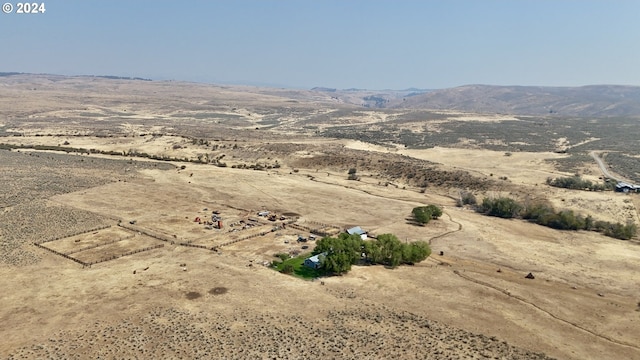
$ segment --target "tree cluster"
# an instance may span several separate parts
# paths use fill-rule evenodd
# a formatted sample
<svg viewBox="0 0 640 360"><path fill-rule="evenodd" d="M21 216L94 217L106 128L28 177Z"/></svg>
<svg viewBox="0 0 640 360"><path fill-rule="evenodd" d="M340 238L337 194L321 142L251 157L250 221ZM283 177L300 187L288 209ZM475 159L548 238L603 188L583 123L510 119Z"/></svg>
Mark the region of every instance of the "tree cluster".
<svg viewBox="0 0 640 360"><path fill-rule="evenodd" d="M490 216L494 216L504 218L512 218L517 216L522 209L522 205L510 198L504 197L497 198L484 198L481 204L477 210L480 212Z"/></svg>
<svg viewBox="0 0 640 360"><path fill-rule="evenodd" d="M401 264L405 264L412 265L420 262L424 260L431 254L431 250L429 246L426 242L421 241L409 243L402 243L394 234L382 234L374 241L364 241L364 248L365 260L372 264L381 264L392 267L395 267Z"/></svg>
<svg viewBox="0 0 640 360"><path fill-rule="evenodd" d="M582 229L589 230L593 223L593 220L590 216L586 218L576 214L571 210L565 210L557 212L550 205L544 204L533 204L523 209L521 216L524 219L531 220L537 224L561 230L578 230Z"/></svg>
<svg viewBox="0 0 640 360"><path fill-rule="evenodd" d="M562 177L553 179L551 178L547 178L546 183L551 186L570 189L582 190L597 191L612 190L615 185L612 183L604 183L600 184L594 183L589 180L583 179L578 175L571 177Z"/></svg>
<svg viewBox="0 0 640 360"><path fill-rule="evenodd" d="M344 233L335 238L333 237L326 237L318 241L312 254L325 254L321 258L322 268L327 271L336 274L342 274L348 272L352 266L359 263L380 264L392 267L395 267L401 264L414 264L422 261L430 255L431 251L429 245L425 242L416 242L407 244L403 243L393 234L380 234L376 240L362 240L359 235L351 235Z"/></svg>
<svg viewBox="0 0 640 360"><path fill-rule="evenodd" d="M413 219L418 223L423 225L429 223L430 220L439 218L442 214L442 209L435 205L429 205L427 206L422 206L413 208L412 213Z"/></svg>
<svg viewBox="0 0 640 360"><path fill-rule="evenodd" d="M537 224L561 230L588 230L601 232L607 236L625 240L632 238L637 234L637 226L632 223L623 224L619 223L612 223L604 221L596 221L590 216L584 217L569 210L556 211L552 206L545 203L536 203L525 206L513 199L505 197L498 198L484 198L482 204L476 208L476 210L487 215L505 218L520 218L532 221Z"/></svg>
<svg viewBox="0 0 640 360"><path fill-rule="evenodd" d="M350 235L342 232L337 238L327 237L321 239L317 241L316 246L313 251L313 254L322 254L326 255L322 259L322 267L326 270L333 273L338 274L346 273L350 270L352 265L357 263L361 257L363 241L358 234Z"/></svg>

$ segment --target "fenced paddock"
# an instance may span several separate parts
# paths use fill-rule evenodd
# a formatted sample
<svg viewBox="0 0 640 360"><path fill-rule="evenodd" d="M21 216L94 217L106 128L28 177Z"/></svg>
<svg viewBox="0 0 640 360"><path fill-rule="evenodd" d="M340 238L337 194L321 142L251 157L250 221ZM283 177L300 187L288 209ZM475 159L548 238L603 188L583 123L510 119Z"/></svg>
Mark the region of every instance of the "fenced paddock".
<svg viewBox="0 0 640 360"><path fill-rule="evenodd" d="M79 252L73 254L73 257L87 264L93 264L116 259L124 256L133 254L158 248L164 246L164 244L150 237L143 235L136 235L134 237Z"/></svg>
<svg viewBox="0 0 640 360"><path fill-rule="evenodd" d="M133 237L135 233L116 226L112 226L107 228L95 230L76 235L71 236L53 241L50 241L40 244L52 250L69 255L83 250L101 246L110 243L120 241L127 238Z"/></svg>
<svg viewBox="0 0 640 360"><path fill-rule="evenodd" d="M140 232L135 232L127 228L116 226L112 226L91 231L55 240L50 240L43 242L35 242L34 245L64 258L78 263L85 267L89 267L94 264L117 259L121 257L135 254L163 247L165 244L154 237L148 236Z"/></svg>

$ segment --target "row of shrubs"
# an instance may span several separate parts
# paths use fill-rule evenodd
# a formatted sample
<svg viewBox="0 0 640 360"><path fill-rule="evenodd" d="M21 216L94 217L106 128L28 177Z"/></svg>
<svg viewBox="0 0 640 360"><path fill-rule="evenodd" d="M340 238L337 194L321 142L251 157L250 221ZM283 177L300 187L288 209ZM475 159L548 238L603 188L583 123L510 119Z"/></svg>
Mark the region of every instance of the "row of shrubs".
<svg viewBox="0 0 640 360"><path fill-rule="evenodd" d="M476 207L476 211L490 216L494 216L504 218L522 218L536 223L537 224L561 230L586 230L602 232L605 236L626 240L630 239L637 234L637 226L633 223L622 224L603 221L596 221L590 216L584 217L569 210L556 211L552 206L542 203L536 203L525 206L513 199L506 197L500 197L498 198L484 198L481 204Z"/></svg>
<svg viewBox="0 0 640 360"><path fill-rule="evenodd" d="M590 180L583 179L578 175L576 175L571 177L547 178L546 183L551 186L563 188L579 190L600 191L612 190L615 188L615 184L611 182L605 182L601 184L591 182Z"/></svg>
<svg viewBox="0 0 640 360"><path fill-rule="evenodd" d="M203 158L194 159L173 157L161 155L150 154L134 150L124 151L116 151L92 149L80 148L66 146L46 145L23 145L0 143L0 150L25 149L29 149L45 151L62 151L67 153L90 154L99 154L121 156L130 156L141 157L155 160L166 161L201 163L207 163L207 160ZM221 167L227 167L226 163L220 162L219 161L214 164Z"/></svg>
<svg viewBox="0 0 640 360"><path fill-rule="evenodd" d="M241 163L241 164L234 165L230 166L233 168L242 169L262 170L273 169L277 169L281 167L280 163L276 163L273 165L264 164L260 164L258 163L249 165Z"/></svg>
<svg viewBox="0 0 640 360"><path fill-rule="evenodd" d="M204 164L211 163L215 165L219 167L228 167L227 163L220 161L224 155L216 158L211 162L207 157L199 156L195 159L186 157L182 158L173 157L161 155L149 154L145 152L141 152L131 149L128 151L112 151L93 149L78 148L66 146L44 145L23 145L0 143L0 150L25 149L30 149L48 151L63 151L67 153L92 154L100 154L120 156L130 156L141 157L155 160L166 161L200 163ZM232 165L233 168L261 170L272 169L277 169L282 166L278 163L272 165L264 164L247 165L245 164Z"/></svg>

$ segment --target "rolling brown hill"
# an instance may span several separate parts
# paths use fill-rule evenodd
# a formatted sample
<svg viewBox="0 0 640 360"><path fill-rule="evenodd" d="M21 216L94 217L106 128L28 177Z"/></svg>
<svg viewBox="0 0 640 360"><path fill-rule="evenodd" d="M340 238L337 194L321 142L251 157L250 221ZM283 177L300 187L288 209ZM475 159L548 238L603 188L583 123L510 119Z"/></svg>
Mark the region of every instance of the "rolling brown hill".
<svg viewBox="0 0 640 360"><path fill-rule="evenodd" d="M578 87L555 87L467 85L454 88L438 90L399 99L390 102L386 107L397 108L432 109L455 110L486 113L503 113L525 115L532 115L555 114L569 116L640 116L640 87L636 86L602 85L594 85Z"/></svg>

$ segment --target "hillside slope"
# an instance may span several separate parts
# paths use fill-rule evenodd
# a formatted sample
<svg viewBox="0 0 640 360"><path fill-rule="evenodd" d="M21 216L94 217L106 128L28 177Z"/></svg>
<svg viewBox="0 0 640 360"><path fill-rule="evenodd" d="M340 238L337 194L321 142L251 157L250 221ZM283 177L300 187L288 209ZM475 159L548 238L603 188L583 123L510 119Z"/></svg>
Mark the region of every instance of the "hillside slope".
<svg viewBox="0 0 640 360"><path fill-rule="evenodd" d="M556 114L570 116L640 116L640 87L634 86L602 85L595 85L579 87L551 87L468 85L454 88L438 90L393 101L387 106L393 108L434 109L441 109L488 113L503 113L529 115Z"/></svg>

